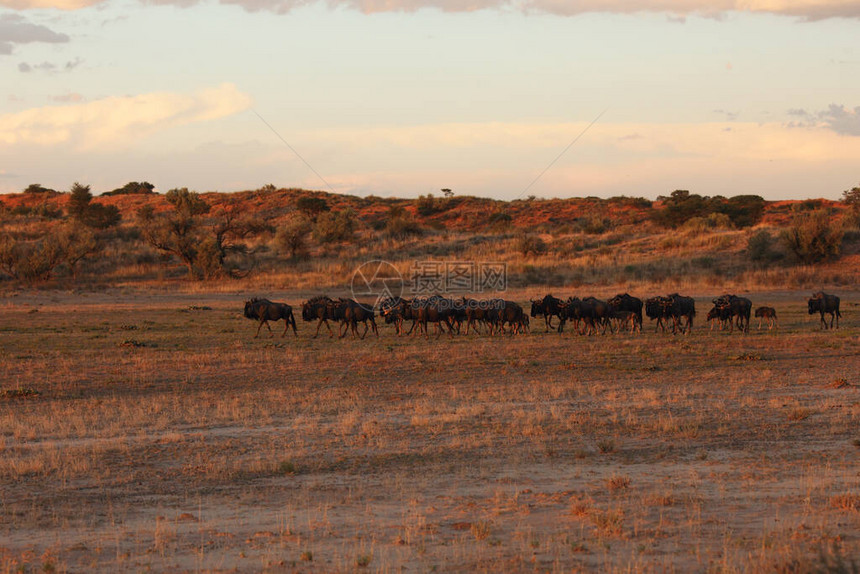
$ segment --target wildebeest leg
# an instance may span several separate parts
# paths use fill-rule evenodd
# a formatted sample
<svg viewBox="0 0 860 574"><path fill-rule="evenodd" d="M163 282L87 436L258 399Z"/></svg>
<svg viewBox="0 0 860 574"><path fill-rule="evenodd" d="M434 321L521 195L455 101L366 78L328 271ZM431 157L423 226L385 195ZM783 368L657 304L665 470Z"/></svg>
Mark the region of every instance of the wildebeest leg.
<svg viewBox="0 0 860 574"><path fill-rule="evenodd" d="M470 328L474 330L476 333L480 334L480 331L478 325L475 321L474 317L473 317L468 320L466 330L466 335L468 335Z"/></svg>
<svg viewBox="0 0 860 574"><path fill-rule="evenodd" d="M254 338L258 338L259 333L263 324L266 324L268 328L268 323L266 319L264 318L265 319L261 319L260 323L259 323L257 331ZM269 330L271 331L270 327Z"/></svg>
<svg viewBox="0 0 860 574"><path fill-rule="evenodd" d="M547 327L547 333L548 331L554 329L553 325L552 324L552 317L554 317L550 314L545 315L545 316Z"/></svg>
<svg viewBox="0 0 860 574"><path fill-rule="evenodd" d="M314 336L316 338L322 325L325 324L330 334L330 337L334 337L333 332L327 320L328 319L323 318L319 320L318 326L316 332Z"/></svg>

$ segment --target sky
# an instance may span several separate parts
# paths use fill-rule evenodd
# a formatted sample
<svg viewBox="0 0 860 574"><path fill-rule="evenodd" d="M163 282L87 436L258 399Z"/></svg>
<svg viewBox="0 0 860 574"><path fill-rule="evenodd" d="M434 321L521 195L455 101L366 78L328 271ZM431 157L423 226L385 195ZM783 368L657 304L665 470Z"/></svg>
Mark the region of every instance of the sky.
<svg viewBox="0 0 860 574"><path fill-rule="evenodd" d="M23 0L0 0L0 193L19 192L32 182L63 191L80 181L100 194L133 181L151 181L161 192L180 186L202 192L255 189L267 184L363 195L413 197L449 188L456 194L511 199L526 197L640 196L652 199L681 188L704 195L758 194L768 199L833 198L860 184L860 0L601 0Z"/></svg>

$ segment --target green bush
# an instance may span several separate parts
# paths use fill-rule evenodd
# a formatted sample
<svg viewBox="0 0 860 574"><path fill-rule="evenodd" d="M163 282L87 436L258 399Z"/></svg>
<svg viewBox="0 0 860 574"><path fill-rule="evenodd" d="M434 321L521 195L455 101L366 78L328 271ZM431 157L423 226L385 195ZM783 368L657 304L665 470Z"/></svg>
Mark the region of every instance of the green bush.
<svg viewBox="0 0 860 574"><path fill-rule="evenodd" d="M384 234L388 237L394 239L405 239L411 236L419 236L423 234L423 230L419 224L413 219L404 214L389 218L386 223L384 229Z"/></svg>
<svg viewBox="0 0 860 574"><path fill-rule="evenodd" d="M342 242L348 242L354 240L355 226L355 216L352 210L347 210L323 213L319 216L313 230L314 239L323 244Z"/></svg>
<svg viewBox="0 0 860 574"><path fill-rule="evenodd" d="M301 259L306 257L308 249L307 239L312 230L312 226L310 221L303 217L299 216L289 221L277 230L275 238L276 244L281 252L287 254L294 259Z"/></svg>
<svg viewBox="0 0 860 574"><path fill-rule="evenodd" d="M530 254L536 256L545 254L549 248L542 238L536 235L529 234L521 235L517 242L517 249L522 255L527 256Z"/></svg>
<svg viewBox="0 0 860 574"><path fill-rule="evenodd" d="M440 210L439 203L434 197L432 193L425 195L421 195L416 201L416 210L418 214L424 217L432 215Z"/></svg>
<svg viewBox="0 0 860 574"><path fill-rule="evenodd" d="M839 256L843 233L842 229L833 222L833 217L829 210L823 209L818 209L810 211L800 211L795 215L789 228L783 232L781 237L784 244L799 260L805 263L815 263L837 258Z"/></svg>
<svg viewBox="0 0 860 574"><path fill-rule="evenodd" d="M309 196L305 196L298 199L296 203L296 208L312 221L316 221L319 215L330 211L330 207L324 198Z"/></svg>
<svg viewBox="0 0 860 574"><path fill-rule="evenodd" d="M773 249L773 237L767 230L762 229L749 236L747 243L747 256L753 261L760 263L778 260L782 258L783 254Z"/></svg>

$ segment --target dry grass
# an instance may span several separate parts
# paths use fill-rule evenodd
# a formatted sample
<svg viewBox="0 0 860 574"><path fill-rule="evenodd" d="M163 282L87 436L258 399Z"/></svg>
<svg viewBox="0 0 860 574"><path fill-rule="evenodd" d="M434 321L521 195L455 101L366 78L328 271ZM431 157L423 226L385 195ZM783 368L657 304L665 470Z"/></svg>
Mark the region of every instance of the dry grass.
<svg viewBox="0 0 860 574"><path fill-rule="evenodd" d="M780 308L781 332L722 333L697 330L689 337L645 333L584 337L536 331L529 337L462 337L432 341L395 337L390 329L361 342L309 338L310 325L299 323L300 338L252 339L255 326L239 315L244 293L116 292L94 294L24 293L0 301L0 359L4 373L0 417L0 570L113 571L295 571L395 571L406 565L422 571L719 570L745 572L776 565L821 563L820 550L837 541L844 556L856 556L860 546L856 471L860 334L847 310L840 331L821 332L805 313L802 293L770 293L765 297ZM856 296L842 294L846 311ZM143 346L121 346L132 337ZM524 290L508 298L526 299Z"/></svg>

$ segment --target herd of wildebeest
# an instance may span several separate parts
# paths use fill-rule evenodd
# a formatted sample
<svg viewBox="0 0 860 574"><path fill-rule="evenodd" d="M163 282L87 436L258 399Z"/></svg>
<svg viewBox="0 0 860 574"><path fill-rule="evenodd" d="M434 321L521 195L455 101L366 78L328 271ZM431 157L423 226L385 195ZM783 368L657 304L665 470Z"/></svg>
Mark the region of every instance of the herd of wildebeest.
<svg viewBox="0 0 860 574"><path fill-rule="evenodd" d="M491 335L530 333L530 317L543 317L547 332L552 329L562 333L569 320L580 335L606 334L622 331L642 332L643 314L656 323L655 330L666 332L670 322L672 333L691 334L696 313L694 299L676 293L642 300L625 293L604 301L593 297L560 299L549 294L540 299L532 299L530 314L518 303L498 298L477 300L465 297L451 298L434 295L405 299L401 297L386 297L376 305L369 305L345 298L332 299L322 294L302 303L302 319L307 322L317 322L315 338L324 324L334 337L329 321L339 324L339 335L342 339L350 330L355 337L363 339L371 328L378 338L377 314L394 327L397 336L420 334L429 337L428 327L431 323L437 337L446 331L451 336L472 331L480 333L483 329ZM713 307L706 315L711 328L749 332L753 304L748 298L726 294L713 299ZM259 321L255 339L265 324L273 336L269 321L285 320L284 337L291 326L297 337L296 321L290 305L261 298L253 298L245 303L244 317ZM817 291L808 300L808 314L820 313L822 329L839 328L840 297ZM768 330L778 326L776 309L761 305L754 312L760 330L765 320ZM364 331L359 334L359 323L363 325ZM829 325L825 317L828 313L830 317Z"/></svg>

